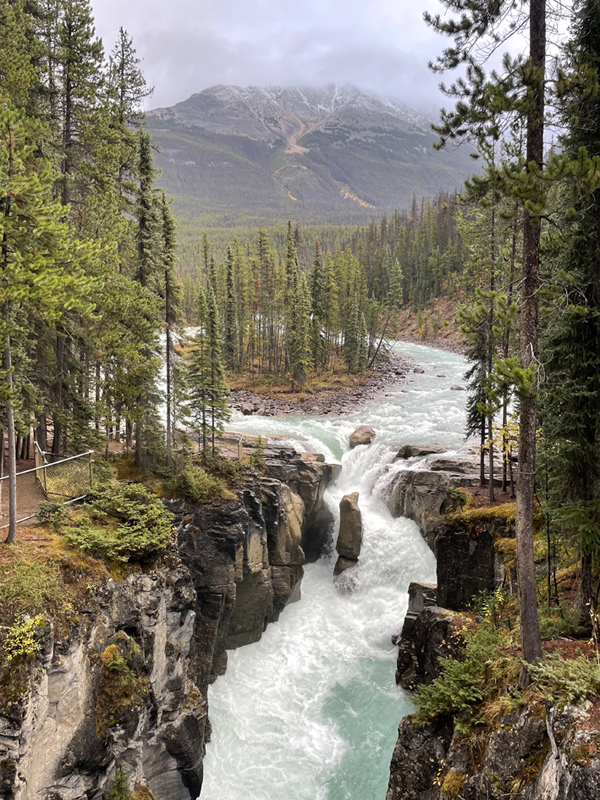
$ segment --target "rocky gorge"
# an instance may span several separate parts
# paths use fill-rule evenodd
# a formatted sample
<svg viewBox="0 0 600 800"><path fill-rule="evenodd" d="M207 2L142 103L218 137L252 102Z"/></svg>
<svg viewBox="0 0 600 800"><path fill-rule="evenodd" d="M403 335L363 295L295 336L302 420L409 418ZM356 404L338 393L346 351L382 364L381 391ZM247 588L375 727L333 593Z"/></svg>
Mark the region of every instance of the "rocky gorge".
<svg viewBox="0 0 600 800"><path fill-rule="evenodd" d="M409 691L438 675L441 656L460 652L460 630L470 622L464 604L475 593L514 581L511 516L478 511L467 520L447 518L452 490L477 482L473 453L461 445L464 393L451 391L464 365L460 359L418 348L428 359L410 387L393 389L370 410L338 419L247 416L234 421L241 434L269 436L262 476L248 475L236 496L217 506L170 503L177 522L177 551L150 568L90 586L86 602L72 612L67 632L46 626L30 673L0 710L0 797L49 800L111 797L122 784L135 800L196 798L202 785L202 800L239 800L240 796L279 798L373 798L433 800L455 797L534 800L587 800L596 772L597 727L593 707L538 707L502 715L481 747L468 749L448 718L423 726L407 716L413 709L407 694L394 688L394 667L400 687ZM344 497L352 519L351 592L339 591L332 574L337 553L329 552ZM372 442L349 447L351 433L363 424L373 428ZM390 634L406 616L403 628L390 646Z"/></svg>
<svg viewBox="0 0 600 800"><path fill-rule="evenodd" d="M181 501L170 502L177 529L177 548L149 569L129 572L124 578L89 587L85 604L74 610L66 632L55 630L51 620L46 620L40 648L33 663L15 675L11 693L4 692L0 716L0 797L12 800L72 800L107 797L112 788L121 786L126 796L175 800L197 799L202 785L202 762L210 731L206 689L226 668L228 650L256 640L287 604L299 598L306 551L317 556L330 520L323 502L324 489L336 476L338 467L326 464L322 456L298 453L288 448L267 449L263 476L250 474L235 499L217 505L191 506Z"/></svg>

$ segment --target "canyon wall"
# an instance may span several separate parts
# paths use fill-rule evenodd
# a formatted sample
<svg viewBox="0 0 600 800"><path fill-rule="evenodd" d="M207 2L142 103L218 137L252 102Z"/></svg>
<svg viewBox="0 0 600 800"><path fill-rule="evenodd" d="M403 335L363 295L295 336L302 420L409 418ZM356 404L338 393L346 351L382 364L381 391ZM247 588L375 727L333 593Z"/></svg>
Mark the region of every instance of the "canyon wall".
<svg viewBox="0 0 600 800"><path fill-rule="evenodd" d="M33 661L16 666L3 690L0 711L0 798L14 800L99 800L118 788L141 800L196 800L202 784L202 762L210 731L207 702L207 686L226 670L227 650L258 640L268 623L275 620L287 603L299 599L305 548L316 557L330 534L323 492L338 471L317 455L301 455L288 449L269 449L263 476L250 473L235 497L219 504L191 506L179 501L170 503L177 527L177 547L152 567L88 589L86 604L74 610L67 631L55 631L51 620L45 620L41 649Z"/></svg>

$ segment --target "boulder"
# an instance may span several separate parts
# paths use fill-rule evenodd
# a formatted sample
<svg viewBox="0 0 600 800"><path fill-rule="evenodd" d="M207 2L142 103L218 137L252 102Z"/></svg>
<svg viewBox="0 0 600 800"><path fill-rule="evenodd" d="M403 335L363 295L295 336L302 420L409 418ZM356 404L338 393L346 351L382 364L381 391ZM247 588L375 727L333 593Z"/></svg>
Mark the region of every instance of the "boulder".
<svg viewBox="0 0 600 800"><path fill-rule="evenodd" d="M401 446L396 456L397 459L406 459L414 457L419 457L447 452L448 448L446 446L433 444L424 446L414 445L407 445L409 444Z"/></svg>
<svg viewBox="0 0 600 800"><path fill-rule="evenodd" d="M361 514L358 504L359 492L354 493L344 496L340 502L340 527L336 546L336 550L341 557L354 561L358 561L362 543L362 521Z"/></svg>
<svg viewBox="0 0 600 800"><path fill-rule="evenodd" d="M453 385L449 388L454 391L465 391L465 387L458 385Z"/></svg>
<svg viewBox="0 0 600 800"><path fill-rule="evenodd" d="M247 402L243 402L240 406L240 410L243 415L245 416L252 415L254 411L254 407L251 403Z"/></svg>
<svg viewBox="0 0 600 800"><path fill-rule="evenodd" d="M424 369L417 367L416 366L413 370L414 373L418 374L422 374L426 371Z"/></svg>
<svg viewBox="0 0 600 800"><path fill-rule="evenodd" d="M345 571L352 568L356 567L358 562L356 560L348 559L342 556L339 556L335 565L334 570L334 576L339 576Z"/></svg>
<svg viewBox="0 0 600 800"><path fill-rule="evenodd" d="M350 437L350 448L352 449L359 445L367 445L372 442L376 435L375 431L370 426L362 425L357 427Z"/></svg>

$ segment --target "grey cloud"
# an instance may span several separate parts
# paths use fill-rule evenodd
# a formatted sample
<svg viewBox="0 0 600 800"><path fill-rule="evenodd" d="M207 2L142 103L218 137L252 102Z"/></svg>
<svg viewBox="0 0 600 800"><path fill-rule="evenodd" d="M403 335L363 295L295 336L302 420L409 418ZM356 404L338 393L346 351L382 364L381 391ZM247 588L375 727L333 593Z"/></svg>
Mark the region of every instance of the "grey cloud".
<svg viewBox="0 0 600 800"><path fill-rule="evenodd" d="M152 107L171 105L216 83L274 85L349 83L399 99L429 113L444 102L437 88L438 79L427 71L427 61L441 51L443 42L428 30L411 0L360 0L306 0L302 3L279 0L204 0L172 0L168 8L157 0L131 0L124 6L116 0L93 0L99 33L109 48L121 23L132 35L148 81L156 89L148 104ZM435 0L422 0L422 6L435 4Z"/></svg>

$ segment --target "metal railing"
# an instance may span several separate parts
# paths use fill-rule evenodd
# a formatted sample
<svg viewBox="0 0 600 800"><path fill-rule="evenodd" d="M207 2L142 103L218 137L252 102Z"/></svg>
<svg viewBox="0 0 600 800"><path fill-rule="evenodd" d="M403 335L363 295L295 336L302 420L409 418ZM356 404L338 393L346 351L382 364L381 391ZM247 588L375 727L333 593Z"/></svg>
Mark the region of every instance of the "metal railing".
<svg viewBox="0 0 600 800"><path fill-rule="evenodd" d="M84 498L93 487L93 450L70 457L49 462L49 458L57 458L52 454L46 454L35 444L35 467L17 473L17 524L37 517L42 502L49 501L67 504ZM8 506L9 498L8 475L0 478L0 523L8 518ZM8 527L9 522L0 525L0 529Z"/></svg>

